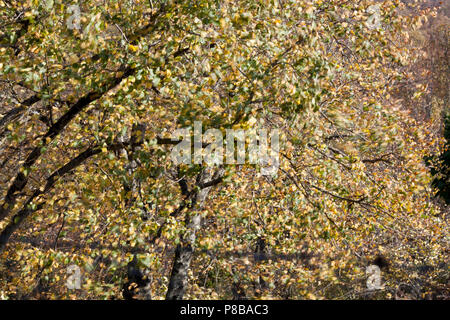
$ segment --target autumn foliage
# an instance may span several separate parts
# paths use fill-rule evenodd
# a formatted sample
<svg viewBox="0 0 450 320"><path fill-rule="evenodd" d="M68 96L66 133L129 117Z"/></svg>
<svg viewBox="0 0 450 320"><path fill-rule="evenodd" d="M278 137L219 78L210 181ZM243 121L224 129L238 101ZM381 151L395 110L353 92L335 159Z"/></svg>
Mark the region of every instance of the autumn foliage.
<svg viewBox="0 0 450 320"><path fill-rule="evenodd" d="M160 0L109 1L85 0L80 3L80 29L73 28L74 16L67 8L78 3L64 0L0 1L0 299L122 299L124 288L141 280L130 280L130 261L143 272L142 285L133 292L135 298L229 299L233 298L310 299L443 298L448 279L448 220L434 200L431 174L423 159L441 149L440 133L414 113L427 89L418 80L417 66L424 54L413 35L429 12L396 0L378 1L378 12L367 11L374 1L308 0L284 0L194 1ZM201 121L205 129L280 129L279 171L273 176L261 175L259 165L175 165L170 159L172 131L193 125L193 121ZM378 256L384 256L390 266L381 268L383 288L368 291L366 268ZM67 267L77 265L82 273L80 289L67 288ZM367 24L370 17L378 24Z"/></svg>

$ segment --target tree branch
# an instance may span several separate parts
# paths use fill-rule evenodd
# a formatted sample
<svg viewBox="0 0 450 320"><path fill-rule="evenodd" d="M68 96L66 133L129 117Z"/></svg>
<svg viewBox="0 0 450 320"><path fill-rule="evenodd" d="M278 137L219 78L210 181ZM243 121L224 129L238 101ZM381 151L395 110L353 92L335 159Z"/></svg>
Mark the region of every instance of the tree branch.
<svg viewBox="0 0 450 320"><path fill-rule="evenodd" d="M17 198L17 194L24 189L28 181L28 178L23 172L30 168L42 154L42 147L44 147L65 128L70 121L79 113L87 107L91 103L102 97L105 93L117 86L121 81L130 76L136 71L132 68L127 68L124 73L111 79L109 83L104 85L100 90L91 92L81 98L69 108L69 110L63 115L51 126L43 137L41 145L36 146L26 159L7 192L5 199L0 209L0 221L6 217L15 203Z"/></svg>

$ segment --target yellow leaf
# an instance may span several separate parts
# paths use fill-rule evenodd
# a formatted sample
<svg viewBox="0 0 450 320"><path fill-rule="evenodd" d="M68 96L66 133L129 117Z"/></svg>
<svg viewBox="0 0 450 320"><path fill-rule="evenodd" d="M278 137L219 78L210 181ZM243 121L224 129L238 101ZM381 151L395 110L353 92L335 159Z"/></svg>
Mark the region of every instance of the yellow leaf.
<svg viewBox="0 0 450 320"><path fill-rule="evenodd" d="M138 49L138 47L130 44L128 47L129 50L133 52L136 52Z"/></svg>

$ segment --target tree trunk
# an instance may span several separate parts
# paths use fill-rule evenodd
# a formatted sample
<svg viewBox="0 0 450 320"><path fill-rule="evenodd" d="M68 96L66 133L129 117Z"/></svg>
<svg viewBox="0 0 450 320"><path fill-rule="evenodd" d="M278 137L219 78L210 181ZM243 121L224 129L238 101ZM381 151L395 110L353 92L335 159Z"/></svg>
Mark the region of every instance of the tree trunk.
<svg viewBox="0 0 450 320"><path fill-rule="evenodd" d="M197 230L200 228L201 222L201 217L200 212L204 206L204 202L208 195L211 187L207 187L200 190L195 196L193 200L194 206L191 208L195 214L191 215L187 214L186 220L187 228L187 234L180 237L180 244L177 245L166 297L167 300L181 300L183 297L187 286L188 278L188 272L190 265L193 256ZM200 175L199 184L205 183L211 180L213 176L211 168L206 168Z"/></svg>

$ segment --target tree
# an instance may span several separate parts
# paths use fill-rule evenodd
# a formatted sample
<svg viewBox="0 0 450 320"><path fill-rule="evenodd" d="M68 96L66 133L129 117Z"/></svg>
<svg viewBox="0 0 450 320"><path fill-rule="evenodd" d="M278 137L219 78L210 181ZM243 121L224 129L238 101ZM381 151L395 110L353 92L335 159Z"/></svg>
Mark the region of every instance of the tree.
<svg viewBox="0 0 450 320"><path fill-rule="evenodd" d="M152 273L151 297L168 298L228 297L230 283L247 297L260 296L319 297L344 294L343 283L361 287L363 257L384 249L398 269L391 286L408 277L408 269L400 268L413 254L412 266L417 260L435 265L445 257L445 227L429 200L431 178L422 160L433 146L425 136L425 130L410 118L393 95L393 90L408 74L404 73L410 53L405 35L418 18L401 15L398 1L383 1L368 15L372 2L310 1L183 1L171 0L126 2L87 0L79 4L80 21L67 1L26 1L15 2L3 1L0 72L2 84L1 155L0 251L2 261L13 261L14 266L0 278L5 295L25 298L37 283L45 282L50 291L42 293L52 297L78 298L119 296L125 267L135 254ZM280 130L282 143L278 175L270 177L260 175L260 165L249 164L237 165L175 164L170 160L171 132L191 125L200 120L204 129L250 129L260 127ZM73 263L85 270L82 293L65 288L65 269ZM250 261L246 251L253 255L256 239L264 239L269 260ZM99 256L108 258L108 263L98 261Z"/></svg>

